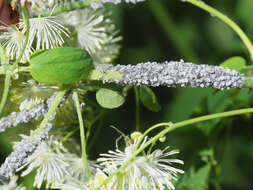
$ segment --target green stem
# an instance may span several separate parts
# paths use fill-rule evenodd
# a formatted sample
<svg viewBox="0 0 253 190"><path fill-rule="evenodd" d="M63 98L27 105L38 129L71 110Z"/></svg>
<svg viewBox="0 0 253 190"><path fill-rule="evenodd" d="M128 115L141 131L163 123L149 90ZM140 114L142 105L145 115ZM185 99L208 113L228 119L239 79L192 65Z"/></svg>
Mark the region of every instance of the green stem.
<svg viewBox="0 0 253 190"><path fill-rule="evenodd" d="M10 89L11 77L12 74L16 68L18 64L22 58L28 43L29 35L29 16L28 11L25 5L22 10L22 14L24 19L25 25L27 28L24 45L20 54L14 63L6 72L4 87L4 88L0 104L0 114L1 114L6 103L9 90Z"/></svg>
<svg viewBox="0 0 253 190"><path fill-rule="evenodd" d="M245 108L247 109L242 109L231 111L213 114L208 115L195 118L176 123L175 124L171 126L171 122L166 123L160 123L153 126L152 127L152 128L156 128L162 126L169 126L160 132L149 140L143 145L136 150L131 156L130 158L123 163L119 169L118 169L107 178L106 178L100 186L95 189L98 190L105 185L116 175L120 172L123 172L128 165L133 161L136 156L142 152L146 148L150 145L157 141L161 137L165 136L167 133L179 128L196 123L205 121L217 118L221 118L226 117L238 115L250 113L253 113L253 108Z"/></svg>
<svg viewBox="0 0 253 190"><path fill-rule="evenodd" d="M75 90L73 94L74 96L74 100L78 116L79 122L80 132L81 142L82 154L82 158L84 163L86 175L88 180L90 179L90 174L88 166L88 162L86 150L86 139L84 131L84 126L82 116L81 109L79 101L78 95L76 91Z"/></svg>
<svg viewBox="0 0 253 190"><path fill-rule="evenodd" d="M6 73L4 85L4 88L0 104L0 115L2 112L4 107L7 100L8 93L9 91L10 85L11 79L10 81L11 77L11 73L12 74L10 70L10 68Z"/></svg>
<svg viewBox="0 0 253 190"><path fill-rule="evenodd" d="M140 131L140 102L139 91L138 87L134 87L135 96L136 104L136 131Z"/></svg>
<svg viewBox="0 0 253 190"><path fill-rule="evenodd" d="M222 21L232 28L238 35L241 39L247 48L250 54L251 58L252 61L253 59L253 46L251 42L247 36L239 26L233 21L225 15L220 12L217 10L206 4L201 1L197 0L184 0L184 1L192 4L206 11L212 15L215 16Z"/></svg>
<svg viewBox="0 0 253 190"><path fill-rule="evenodd" d="M35 130L36 134L37 134L41 133L44 129L44 128L48 123L50 120L52 116L55 112L58 106L61 102L66 92L66 90L61 90L63 91L59 91L54 100L54 101L50 107L48 111L45 115L41 123L39 128Z"/></svg>

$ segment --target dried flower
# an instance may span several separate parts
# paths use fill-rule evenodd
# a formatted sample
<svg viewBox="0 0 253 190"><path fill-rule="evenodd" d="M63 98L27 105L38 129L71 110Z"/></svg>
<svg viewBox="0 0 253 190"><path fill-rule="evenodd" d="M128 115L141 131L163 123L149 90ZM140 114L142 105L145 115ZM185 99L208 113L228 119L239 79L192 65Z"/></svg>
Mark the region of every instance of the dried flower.
<svg viewBox="0 0 253 190"><path fill-rule="evenodd" d="M245 79L244 75L238 72L224 67L218 66L202 65L198 65L191 63L187 63L183 61L177 62L173 61L167 62L161 63L161 64L154 62L140 63L136 65L97 65L97 69L104 73L109 72L120 72L121 77L117 79L103 79L104 82L115 82L120 84L129 85L146 85L155 87L158 86L162 86L175 87L179 86L184 87L188 86L193 87L210 87L220 89L220 90L234 88L242 88L245 83Z"/></svg>

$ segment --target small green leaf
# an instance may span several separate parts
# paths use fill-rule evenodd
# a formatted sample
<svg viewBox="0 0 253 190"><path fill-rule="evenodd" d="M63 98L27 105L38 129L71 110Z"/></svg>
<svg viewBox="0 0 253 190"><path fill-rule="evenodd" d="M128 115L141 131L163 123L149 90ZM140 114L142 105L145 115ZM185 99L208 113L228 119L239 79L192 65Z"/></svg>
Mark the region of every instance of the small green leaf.
<svg viewBox="0 0 253 190"><path fill-rule="evenodd" d="M239 56L237 56L229 58L222 63L221 62L221 66L226 67L233 70L240 71L245 68L246 64L246 63L245 59Z"/></svg>
<svg viewBox="0 0 253 190"><path fill-rule="evenodd" d="M111 109L119 107L123 104L125 100L123 96L116 91L115 91L108 89L100 88L96 93L96 97L97 101L102 107L106 108Z"/></svg>
<svg viewBox="0 0 253 190"><path fill-rule="evenodd" d="M149 89L151 88L145 86L141 86L140 89L140 99L144 106L148 109L152 111L157 112L161 110L161 107L158 102L156 96L152 90L153 89Z"/></svg>

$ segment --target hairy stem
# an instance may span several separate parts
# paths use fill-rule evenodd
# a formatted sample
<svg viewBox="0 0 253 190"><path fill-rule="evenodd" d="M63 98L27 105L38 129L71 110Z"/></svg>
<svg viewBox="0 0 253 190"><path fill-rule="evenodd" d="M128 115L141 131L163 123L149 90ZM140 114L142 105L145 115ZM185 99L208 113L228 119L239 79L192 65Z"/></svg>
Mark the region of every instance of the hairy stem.
<svg viewBox="0 0 253 190"><path fill-rule="evenodd" d="M66 90L63 90L59 92L58 93L55 98L48 111L45 115L41 123L39 128L37 129L36 130L36 134L38 134L42 132L44 128L50 120L54 114L57 108L61 102L66 92Z"/></svg>
<svg viewBox="0 0 253 190"><path fill-rule="evenodd" d="M90 174L88 166L88 162L86 150L86 139L84 131L84 127L83 120L82 116L81 109L79 101L78 95L76 91L75 90L73 94L74 96L74 100L78 116L79 122L80 132L81 142L82 154L82 158L84 163L86 175L88 180L90 179Z"/></svg>

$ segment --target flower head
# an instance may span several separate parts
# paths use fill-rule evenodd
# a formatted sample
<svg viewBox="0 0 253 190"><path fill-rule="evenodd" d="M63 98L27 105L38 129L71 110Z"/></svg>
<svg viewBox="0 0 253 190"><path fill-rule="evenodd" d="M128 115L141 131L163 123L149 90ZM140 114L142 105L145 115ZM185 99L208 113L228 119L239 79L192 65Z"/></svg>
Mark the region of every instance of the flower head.
<svg viewBox="0 0 253 190"><path fill-rule="evenodd" d="M39 189L41 186L43 181L46 180L47 184L47 188L48 187L53 183L62 182L66 174L67 176L68 174L68 169L67 171L68 164L65 160L65 158L63 152L65 152L66 151L64 147L60 145L59 144L57 140L54 136L50 136L50 137L47 141L43 141L38 147L34 153L26 159L25 158L24 165L19 169L22 169L27 166L26 170L22 172L22 176L24 176L28 174L32 171L36 169L37 169L36 175L35 177L34 186L38 187ZM55 151L53 151L53 148L55 148Z"/></svg>
<svg viewBox="0 0 253 190"><path fill-rule="evenodd" d="M32 44L36 39L36 50L41 49L49 49L58 47L63 45L64 41L63 36L67 36L68 38L68 29L63 26L55 17L49 16L51 17L45 17L31 18L29 19L30 25L30 31L29 40ZM20 22L20 27L25 29L23 30L26 31L26 27L23 22L24 21Z"/></svg>
<svg viewBox="0 0 253 190"><path fill-rule="evenodd" d="M2 46L6 49L6 54L9 58L10 59L15 59L20 55L24 45L25 41L25 31L21 30L21 28L16 26L17 25L12 25L8 26L0 26L0 30L4 31L0 36L0 42ZM33 52L33 48L31 46L32 41L28 41L28 44L26 48L22 57L21 62L25 62L29 60L29 57L32 52Z"/></svg>
<svg viewBox="0 0 253 190"><path fill-rule="evenodd" d="M95 60L100 63L106 63L112 61L118 54L120 46L117 43L122 39L116 34L115 27L112 23L111 19L106 16L103 10L94 10L90 8L84 8L84 9L72 11L72 12L62 14L63 20L65 24L73 27L77 33L77 37L78 45L83 48L90 53Z"/></svg>
<svg viewBox="0 0 253 190"><path fill-rule="evenodd" d="M128 164L117 178L118 179L114 179L114 189L118 189L116 187L122 186L124 190L128 190L155 189L164 190L165 186L171 190L175 189L172 183L173 180L176 180L177 173L183 173L183 171L179 169L175 168L171 166L172 163L176 163L183 164L182 160L167 158L170 156L179 153L176 150L172 151L167 151L168 147L163 150L156 150L149 154L143 153L143 155L137 156ZM101 154L101 156L98 160L102 166L105 166L104 171L109 175L113 173L127 161L128 161L136 149L138 144L138 139L134 143L126 147L124 151L117 150L115 151L110 151L106 154ZM141 146L145 143L145 139Z"/></svg>

